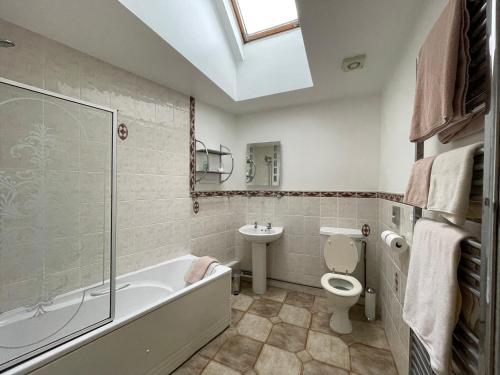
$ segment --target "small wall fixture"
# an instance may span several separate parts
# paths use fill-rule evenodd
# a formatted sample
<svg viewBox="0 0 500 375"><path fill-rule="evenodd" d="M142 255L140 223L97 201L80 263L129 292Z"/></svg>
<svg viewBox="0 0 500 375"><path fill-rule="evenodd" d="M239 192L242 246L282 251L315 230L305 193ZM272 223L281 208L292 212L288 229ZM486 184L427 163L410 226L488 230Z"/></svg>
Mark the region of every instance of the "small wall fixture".
<svg viewBox="0 0 500 375"><path fill-rule="evenodd" d="M346 72L363 69L365 64L366 59L366 55L359 55L353 57L345 58L342 63L342 69L345 73Z"/></svg>
<svg viewBox="0 0 500 375"><path fill-rule="evenodd" d="M15 43L9 40L5 39L0 39L0 48L8 48L15 47Z"/></svg>

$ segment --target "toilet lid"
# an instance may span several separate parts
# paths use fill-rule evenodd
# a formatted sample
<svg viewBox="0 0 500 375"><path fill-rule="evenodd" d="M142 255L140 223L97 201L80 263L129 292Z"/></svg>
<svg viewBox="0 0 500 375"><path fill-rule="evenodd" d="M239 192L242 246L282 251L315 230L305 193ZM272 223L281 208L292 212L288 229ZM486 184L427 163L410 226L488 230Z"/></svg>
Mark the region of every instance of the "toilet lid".
<svg viewBox="0 0 500 375"><path fill-rule="evenodd" d="M332 235L326 239L324 247L324 257L326 264L330 270L334 270L338 272L345 272L350 273L354 271L358 262L359 258L358 250L353 239L344 235Z"/></svg>

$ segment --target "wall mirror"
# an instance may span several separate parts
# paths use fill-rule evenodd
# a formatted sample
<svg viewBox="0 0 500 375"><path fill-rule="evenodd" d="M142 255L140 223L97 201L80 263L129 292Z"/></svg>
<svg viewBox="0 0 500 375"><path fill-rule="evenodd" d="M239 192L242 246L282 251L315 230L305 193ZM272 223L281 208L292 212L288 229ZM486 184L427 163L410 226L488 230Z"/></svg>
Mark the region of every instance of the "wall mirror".
<svg viewBox="0 0 500 375"><path fill-rule="evenodd" d="M247 144L246 151L246 160L245 173L246 183L248 186L261 187L279 187L281 179L281 146L280 142L264 142L262 143L253 143Z"/></svg>

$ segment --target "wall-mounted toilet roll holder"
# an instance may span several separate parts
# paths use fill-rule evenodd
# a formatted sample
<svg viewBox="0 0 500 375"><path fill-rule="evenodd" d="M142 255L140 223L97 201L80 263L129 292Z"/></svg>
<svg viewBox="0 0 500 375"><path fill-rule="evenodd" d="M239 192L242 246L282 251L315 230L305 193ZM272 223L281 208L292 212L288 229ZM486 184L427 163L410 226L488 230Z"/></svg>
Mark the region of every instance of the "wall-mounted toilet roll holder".
<svg viewBox="0 0 500 375"><path fill-rule="evenodd" d="M393 251L397 253L402 253L408 249L408 243L405 237L393 231L388 230L381 233L381 238L388 247Z"/></svg>

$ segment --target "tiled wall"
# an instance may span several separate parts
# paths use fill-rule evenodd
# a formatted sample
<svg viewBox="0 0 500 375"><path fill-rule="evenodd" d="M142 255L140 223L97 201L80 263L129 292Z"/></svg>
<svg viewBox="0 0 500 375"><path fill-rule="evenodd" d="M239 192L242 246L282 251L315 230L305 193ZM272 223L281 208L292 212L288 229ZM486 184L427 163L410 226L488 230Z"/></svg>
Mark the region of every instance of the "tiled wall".
<svg viewBox="0 0 500 375"><path fill-rule="evenodd" d="M199 217L194 217L189 191L189 98L167 88L163 87L29 31L4 21L0 19L0 34L16 41L16 47L0 50L0 76L13 80L119 110L118 121L128 125L129 135L125 141L118 140L118 164L117 270L119 274L134 270L190 252L191 246L196 254L210 253L223 260L234 259L234 236L228 234L228 227L232 232L236 221L230 220L232 207L227 199L217 199L201 202L202 210ZM79 286L85 277L83 270L88 261L87 255L76 250L71 263L71 278L63 278L61 288L66 290ZM0 301L30 295L32 285L16 279L15 288L5 287L9 283L4 279L0 285ZM81 204L76 210L84 213L85 207ZM75 225L82 226L83 222L77 220ZM74 244L76 249L81 249L80 244ZM19 305L29 300L18 301Z"/></svg>
<svg viewBox="0 0 500 375"><path fill-rule="evenodd" d="M281 198L263 197L237 198L246 200L246 223L253 223L257 221L260 225L270 222L275 226L281 226L285 228L282 238L271 244L268 253L268 276L280 280L320 287L320 278L328 270L325 266L320 243L320 226L336 226L346 228L360 228L364 224L370 225L372 231L367 241L367 285L377 286L378 274L376 270L376 245L378 199L374 198L340 197L302 197L286 196ZM236 254L242 261L242 269L251 270L251 249L250 244L237 235L236 240Z"/></svg>
<svg viewBox="0 0 500 375"><path fill-rule="evenodd" d="M404 301L409 262L411 250L400 254L393 253L389 248L380 238L380 233L385 230L391 230L404 236L411 245L413 229L412 218L413 207L383 199L379 199L378 219L379 231L377 238L377 253L379 276L378 304L382 319L384 323L387 336L400 374L408 374L409 348L409 327L402 321L402 310ZM399 226L392 223L392 206L400 207L401 213Z"/></svg>

